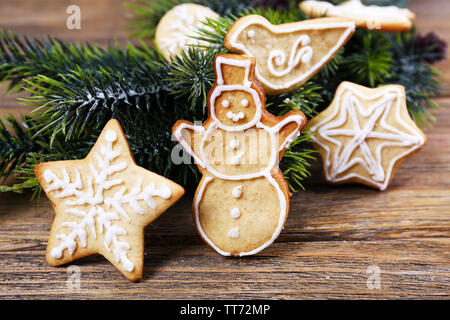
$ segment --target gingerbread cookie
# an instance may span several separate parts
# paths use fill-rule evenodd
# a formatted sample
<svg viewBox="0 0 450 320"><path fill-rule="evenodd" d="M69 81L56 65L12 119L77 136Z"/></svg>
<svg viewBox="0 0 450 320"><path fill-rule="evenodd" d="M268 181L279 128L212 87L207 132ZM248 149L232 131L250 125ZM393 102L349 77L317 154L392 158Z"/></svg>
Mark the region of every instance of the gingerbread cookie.
<svg viewBox="0 0 450 320"><path fill-rule="evenodd" d="M35 166L35 174L55 210L56 214L49 238L46 257L49 264L53 266L61 265L86 256L98 253L104 256L130 280L135 281L142 278L144 249L144 227L175 203L184 193L184 189L171 181L136 165L119 123L115 120L110 120L103 130L94 146L85 159L81 160L47 162Z"/></svg>
<svg viewBox="0 0 450 320"><path fill-rule="evenodd" d="M204 241L222 255L243 256L255 254L270 245L280 234L288 213L290 195L287 184L277 165L285 149L300 133L307 120L301 111L292 111L282 117L276 117L266 111L264 92L254 78L256 59L244 56L229 54L216 55L214 63L216 78L215 83L208 96L209 118L201 125L194 125L185 121L178 121L173 128L174 135L184 149L192 155L203 176L194 197L193 214L196 227Z"/></svg>
<svg viewBox="0 0 450 320"><path fill-rule="evenodd" d="M300 3L300 8L309 16L314 18L323 16L332 17L341 17L348 18L356 22L357 27L386 31L406 31L411 29L415 18L415 14L406 8L399 8L395 6L377 6L373 5L367 6L362 4L360 0L350 0L336 6L331 3L324 1L307 0Z"/></svg>
<svg viewBox="0 0 450 320"><path fill-rule="evenodd" d="M155 43L165 58L169 59L173 56L177 55L180 51L188 48L193 45L209 45L206 43L193 38L191 37L196 35L195 31L197 28L205 28L202 22L206 21L207 18L214 19L218 18L219 15L207 7L201 5L190 3L177 5L164 15L158 24L155 35Z"/></svg>
<svg viewBox="0 0 450 320"><path fill-rule="evenodd" d="M226 48L232 52L243 54L256 58L256 77L263 87L266 94L278 94L290 91L300 86L318 72L324 65L328 63L353 34L355 29L354 22L344 18L331 18L315 19L279 25L273 25L266 19L258 15L248 15L237 20L228 31L224 43Z"/></svg>
<svg viewBox="0 0 450 320"><path fill-rule="evenodd" d="M343 82L338 88L334 99L329 107L309 122L307 129L315 133L312 137L316 146L320 151L323 162L323 169L325 178L328 182L337 184L351 182L358 182L384 191L389 185L397 168L403 160L420 150L426 143L426 137L416 125L409 115L406 104L406 96L404 88L399 85L387 85L374 89L368 88L349 82Z"/></svg>

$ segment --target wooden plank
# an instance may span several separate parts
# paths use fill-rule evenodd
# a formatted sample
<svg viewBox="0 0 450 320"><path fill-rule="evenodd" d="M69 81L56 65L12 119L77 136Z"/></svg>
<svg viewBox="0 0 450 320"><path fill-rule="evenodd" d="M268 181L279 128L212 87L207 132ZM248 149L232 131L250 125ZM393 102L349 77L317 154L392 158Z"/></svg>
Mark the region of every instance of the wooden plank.
<svg viewBox="0 0 450 320"><path fill-rule="evenodd" d="M108 299L222 299L250 298L275 299L361 298L448 298L450 272L448 265L449 254L443 248L449 245L449 240L417 240L397 240L378 242L342 242L306 242L276 243L268 250L256 257L241 259L225 258L205 249L204 245L187 245L180 243L176 245L153 244L145 259L144 280L139 283L130 283L109 264L99 257L92 257L73 263L80 268L80 289L72 289L66 285L70 274L66 267L56 268L49 267L44 260L41 246L16 249L10 252L0 251L0 298L14 298L43 299L47 298ZM369 265L380 267L381 289L369 289L367 285Z"/></svg>
<svg viewBox="0 0 450 320"><path fill-rule="evenodd" d="M86 0L31 1L27 0L14 0L13 4L10 0L0 0L0 29L12 30L20 34L26 34L30 36L43 37L49 35L63 39L78 41L93 41L102 44L110 43L114 38L123 42L128 39L129 35L127 28L127 10L123 7L124 0L98 0L94 1ZM81 29L68 30L66 23L69 14L65 13L70 5L78 5L81 10Z"/></svg>

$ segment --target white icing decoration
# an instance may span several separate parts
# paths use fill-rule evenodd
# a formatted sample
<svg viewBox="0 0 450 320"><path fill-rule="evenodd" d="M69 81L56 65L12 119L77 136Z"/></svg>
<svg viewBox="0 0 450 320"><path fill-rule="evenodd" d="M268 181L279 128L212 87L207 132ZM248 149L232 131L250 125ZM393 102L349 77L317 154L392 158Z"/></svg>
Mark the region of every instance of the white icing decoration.
<svg viewBox="0 0 450 320"><path fill-rule="evenodd" d="M297 115L293 115L283 120L276 127L267 127L259 123L257 127L262 128L270 133L272 144L271 161L265 170L251 174L238 175L234 176L227 175L217 172L209 163L201 160L205 158L203 154L203 145L209 137L208 132L217 127L212 123L206 132L202 126L198 126L182 123L177 129L174 134L177 139L186 151L190 153L194 158L197 164L204 168L215 177L226 180L246 180L261 177L265 177L277 191L280 205L280 213L277 227L271 238L261 246L251 251L245 252L241 252L239 256L253 255L266 248L277 238L281 231L285 220L287 203L284 194L276 181L270 174L271 169L276 164L278 153L282 149L301 134L294 131L290 136L289 135L281 145L279 149L275 146L277 142L276 135L281 128L291 122L296 122L299 126L303 125L303 118ZM199 232L204 240L220 254L226 256L230 256L229 252L224 251L216 246L209 238L204 231L200 223L199 216L199 204L203 196L204 191L208 183L215 179L208 175L200 184L194 204L194 210L195 222ZM181 132L187 128L203 135L202 143L201 158L197 156L183 138Z"/></svg>
<svg viewBox="0 0 450 320"><path fill-rule="evenodd" d="M220 56L216 58L216 64L215 68L217 77L217 83L218 85L212 93L210 97L211 117L217 126L223 130L232 131L242 131L255 125L260 120L262 112L262 104L258 92L251 88L251 83L249 79L251 61L247 60L239 60L227 58ZM255 103L256 111L252 120L244 124L236 126L225 126L217 117L215 111L215 100L224 92L235 91L237 90L244 91L252 95L253 100ZM245 72L244 79L242 85L225 85L224 82L221 65L224 64L239 67L245 67Z"/></svg>
<svg viewBox="0 0 450 320"><path fill-rule="evenodd" d="M222 106L226 108L230 107L229 106L229 101L227 100L223 100L222 102Z"/></svg>
<svg viewBox="0 0 450 320"><path fill-rule="evenodd" d="M255 31L253 30L249 30L247 34L248 36L248 38L253 38L255 35Z"/></svg>
<svg viewBox="0 0 450 320"><path fill-rule="evenodd" d="M344 84L338 91L335 98L339 103L342 98L342 105L336 107L333 113L311 128L311 132L316 132L320 137L338 146L332 161L330 157L331 153L330 147L312 135L313 140L321 146L326 152L326 156L324 160L324 170L328 181L337 182L356 177L375 185L381 190L386 190L394 165L401 158L422 146L425 142L424 138L402 119L400 114L401 106L401 99L405 97L400 89L392 87L371 96L366 96L348 84ZM412 147L390 160L386 173L383 168L382 155L383 149L390 146ZM388 124L385 120L393 107L396 119L410 134L402 131ZM348 169L357 164L362 165L372 178L371 180L366 177L356 173L344 174ZM367 138L375 138L385 140L377 146L373 155L366 141ZM358 97L368 101L381 100L375 103L365 110L358 100ZM352 137L351 141L344 146L335 136L343 136ZM345 123L349 118L354 129L337 129ZM363 157L350 158L356 148L360 148ZM357 114L367 118L365 125L361 129ZM381 132L373 131L376 124L388 132ZM342 110L338 118L334 119L340 110ZM394 99L398 100L394 105Z"/></svg>
<svg viewBox="0 0 450 320"><path fill-rule="evenodd" d="M191 154L198 165L206 170L211 176L207 176L202 179L198 188L194 203L194 219L198 230L204 240L221 255L228 256L232 254L217 247L205 233L200 223L199 212L199 205L206 187L214 178L229 180L244 180L265 177L277 192L280 208L279 220L276 228L271 238L259 247L251 251L239 253L239 256L244 256L256 254L270 245L279 235L283 227L286 215L287 201L284 194L276 180L271 176L271 171L277 164L279 152L300 135L299 131L295 130L278 146L278 134L281 129L288 124L294 122L300 127L304 125L304 118L299 115L292 115L282 120L276 125L272 127L265 126L260 122L262 111L262 103L256 90L251 88L251 81L249 80L250 66L250 60L239 60L226 58L219 56L216 60L217 86L211 94L209 103L211 110L210 116L213 121L206 130L203 126L184 123L179 124L174 133L175 138L177 139L185 150ZM254 126L264 130L269 134L271 141L271 151L270 160L267 166L262 170L258 172L247 174L229 175L218 172L212 167L204 153L204 146L212 132L218 128L230 132L242 131ZM249 122L239 126L226 126L222 124L215 114L215 102L217 97L221 95L223 91L236 91L234 90L245 91L251 94L256 108L255 117ZM221 64L226 64L245 68L245 77L242 85L225 85L221 68ZM186 129L190 129L202 136L202 141L200 147L200 155L195 154L191 147L184 139L182 133Z"/></svg>
<svg viewBox="0 0 450 320"><path fill-rule="evenodd" d="M249 105L249 101L246 99L242 99L241 102L241 106L243 107L247 107Z"/></svg>
<svg viewBox="0 0 450 320"><path fill-rule="evenodd" d="M254 57L254 55L244 44L236 42L239 35L251 25L261 25L271 32L276 34L312 30L318 30L340 28L346 29L336 43L323 58L318 61L305 72L301 74L296 78L278 85L273 83L262 74L257 65L255 70L256 78L264 85L275 90L281 90L286 89L308 78L326 63L330 59L333 54L337 52L347 38L355 29L355 22L341 22L317 24L299 25L295 25L291 27L280 28L271 24L265 19L255 18L249 19L240 25L237 29L231 36L229 42L234 49L244 52L247 56ZM304 51L300 54L293 54L296 50L299 44L307 39L301 36L297 41L297 46L294 45L291 51L290 62L287 69L291 70L295 67L294 63L299 59L304 57L305 61L310 61L312 54L312 49L299 49ZM271 61L277 57L282 60L280 53L278 49L274 49L269 54L268 65L269 71ZM273 66L270 72L274 71ZM297 64L301 61L299 60ZM283 74L284 72L279 73Z"/></svg>
<svg viewBox="0 0 450 320"><path fill-rule="evenodd" d="M75 182L71 182L71 178L65 168L62 169L62 180L48 168L44 173L44 180L49 184L45 193L56 191L55 199L73 197L77 200L66 200L65 205L69 206L64 211L82 220L78 221L68 221L60 225L71 230L69 234L59 234L55 237L60 240L60 244L51 250L50 255L56 259L60 259L65 248L71 256L76 248L78 239L82 248L87 246L87 228L93 237L97 237L95 226L100 234L104 233L104 246L109 252L112 245L114 255L117 262L121 262L124 269L130 273L134 268L134 264L126 257L130 246L126 241L119 241L118 236L128 235L125 229L113 223L121 218L119 214L127 220L132 220L121 206L126 203L135 213L145 214L138 201L143 200L150 208L156 208L152 198L157 196L167 200L171 195L171 190L164 184L160 189L156 189L153 182L142 191L142 179L138 180L131 191L127 193L125 186L118 190L113 197L103 196L104 191L124 183L123 179L110 179L111 175L127 168L127 162L111 163L120 156L122 150L118 147L114 148L113 144L117 139L117 134L112 130L108 130L104 135L105 144L100 147L100 154L95 153L98 169L90 162L89 167L91 175L87 179L87 185L84 187L79 170L75 168ZM85 209L87 204L90 210Z"/></svg>
<svg viewBox="0 0 450 320"><path fill-rule="evenodd" d="M236 122L244 118L245 116L243 112L235 113L231 112L233 111L228 111L226 115L226 116L234 122Z"/></svg>
<svg viewBox="0 0 450 320"><path fill-rule="evenodd" d="M267 62L269 70L271 74L277 77L282 77L286 75L290 72L301 63L305 64L310 62L312 58L313 54L313 50L311 46L307 45L311 43L310 37L306 35L301 35L296 41L292 47L287 67L281 71L277 71L273 64L274 61L276 66L280 67L284 65L286 61L286 57L285 53L281 50L273 50L269 53L269 57ZM299 46L301 47L299 50Z"/></svg>
<svg viewBox="0 0 450 320"><path fill-rule="evenodd" d="M235 156L233 156L231 160L231 164L236 166L240 164L241 163L241 159L244 155L245 153L243 152L241 152Z"/></svg>
<svg viewBox="0 0 450 320"><path fill-rule="evenodd" d="M311 6L315 9L312 10L319 15L326 14L330 16L357 17L359 19L368 21L368 22L377 20L382 21L387 20L408 23L415 16L409 9L396 7L397 6L379 6L373 5L367 6L362 4L360 0L351 0L336 6L329 2L312 0L309 0L302 3L306 6Z"/></svg>
<svg viewBox="0 0 450 320"><path fill-rule="evenodd" d="M233 149L235 150L239 148L240 147L240 143L239 140L235 139L234 139L230 141L229 146Z"/></svg>
<svg viewBox="0 0 450 320"><path fill-rule="evenodd" d="M234 198L240 198L242 194L242 192L243 186L241 185L234 187L232 191L232 194Z"/></svg>
<svg viewBox="0 0 450 320"><path fill-rule="evenodd" d="M270 135L271 141L271 153L270 160L266 168L261 171L249 174L231 175L222 174L214 169L208 162L204 153L204 146L212 132L218 127L217 123L211 123L206 131L202 125L193 125L185 123L181 123L176 129L174 133L175 137L186 151L191 154L195 161L200 167L204 168L216 177L226 180L245 180L270 175L270 170L276 165L278 157L278 152L282 150L301 134L295 131L288 136L278 148L277 147L278 142L277 135L280 129L289 123L294 122L300 127L303 125L304 118L298 115L292 115L282 120L275 127L268 127L259 122L257 123L256 127L264 129ZM199 157L190 146L184 139L181 132L186 129L192 130L198 134L202 135L202 140ZM227 130L231 132L235 130ZM228 127L232 129L233 127Z"/></svg>
<svg viewBox="0 0 450 320"><path fill-rule="evenodd" d="M228 236L231 238L238 238L239 236L239 228L235 227L235 228L230 229L228 233Z"/></svg>
<svg viewBox="0 0 450 320"><path fill-rule="evenodd" d="M234 208L230 211L230 215L235 219L238 219L241 215L240 209L236 207Z"/></svg>

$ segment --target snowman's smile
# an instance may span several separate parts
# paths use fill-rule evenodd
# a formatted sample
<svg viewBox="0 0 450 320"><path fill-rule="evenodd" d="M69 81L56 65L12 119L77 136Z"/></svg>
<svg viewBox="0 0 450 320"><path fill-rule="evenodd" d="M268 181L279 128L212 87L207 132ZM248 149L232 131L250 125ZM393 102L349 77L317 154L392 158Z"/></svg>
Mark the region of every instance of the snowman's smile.
<svg viewBox="0 0 450 320"><path fill-rule="evenodd" d="M244 118L244 116L245 116L243 112L235 113L231 112L233 111L228 111L226 116L234 122L240 121L239 120Z"/></svg>

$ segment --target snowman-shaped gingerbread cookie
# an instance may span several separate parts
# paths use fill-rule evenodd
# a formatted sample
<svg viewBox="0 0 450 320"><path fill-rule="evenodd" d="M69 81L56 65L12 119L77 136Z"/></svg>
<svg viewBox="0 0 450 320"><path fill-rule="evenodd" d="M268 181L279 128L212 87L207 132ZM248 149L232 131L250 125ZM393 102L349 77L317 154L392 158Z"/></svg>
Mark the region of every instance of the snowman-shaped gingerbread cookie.
<svg viewBox="0 0 450 320"><path fill-rule="evenodd" d="M202 125L194 125L185 121L178 121L173 128L174 135L184 149L192 155L203 176L194 197L193 210L195 225L203 240L222 255L242 256L255 254L270 245L280 234L288 214L290 193L283 175L278 166L280 160L286 147L297 137L307 121L305 115L299 111L292 111L281 117L276 117L265 110L265 97L262 87L254 80L255 68L255 59L243 55L221 54L216 57L214 62L216 81L208 96L209 117Z"/></svg>

